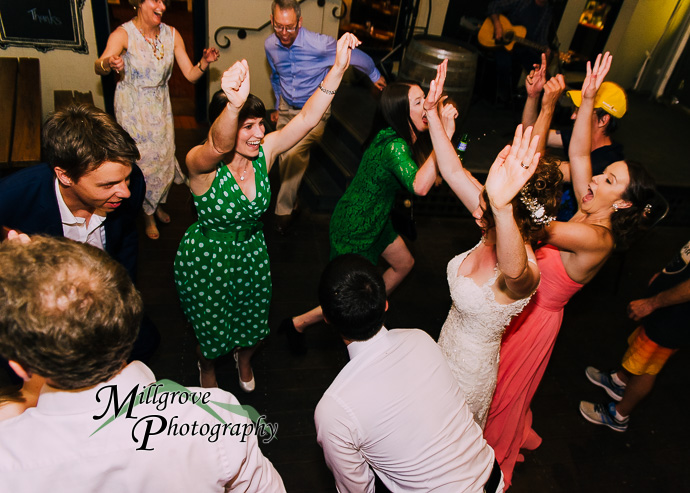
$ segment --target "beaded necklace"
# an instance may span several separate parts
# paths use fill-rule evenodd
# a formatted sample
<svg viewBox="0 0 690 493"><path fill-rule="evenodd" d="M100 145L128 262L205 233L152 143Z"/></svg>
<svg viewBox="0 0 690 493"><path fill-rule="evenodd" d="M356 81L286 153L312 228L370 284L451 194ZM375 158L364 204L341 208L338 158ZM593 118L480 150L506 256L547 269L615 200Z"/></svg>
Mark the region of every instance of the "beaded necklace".
<svg viewBox="0 0 690 493"><path fill-rule="evenodd" d="M159 40L160 28L159 28L158 32L153 39L148 38L139 27L134 24L144 38L147 43L152 47L153 53L154 58L158 60L162 60L164 56L164 47L163 43Z"/></svg>

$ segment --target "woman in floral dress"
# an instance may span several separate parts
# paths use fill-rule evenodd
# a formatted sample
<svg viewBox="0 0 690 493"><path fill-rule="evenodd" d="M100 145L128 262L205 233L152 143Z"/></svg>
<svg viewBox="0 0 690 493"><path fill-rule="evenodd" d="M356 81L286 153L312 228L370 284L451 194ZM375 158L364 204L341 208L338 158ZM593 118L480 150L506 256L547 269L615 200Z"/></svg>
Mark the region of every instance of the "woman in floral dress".
<svg viewBox="0 0 690 493"><path fill-rule="evenodd" d="M130 0L137 14L132 20L120 26L110 35L105 51L95 63L95 72L103 76L114 70L120 75L115 94L115 111L117 120L136 142L141 156L137 163L142 170L146 181L146 197L143 205L147 237L157 239L159 235L154 216L164 223L170 222L170 217L159 205L165 202L172 182L181 183L184 177L175 156L174 127L168 84L175 59L185 78L193 83L200 79L211 63L219 58L218 50L214 48L204 50L203 58L195 65L189 60L182 38L176 30L160 21L170 0Z"/></svg>

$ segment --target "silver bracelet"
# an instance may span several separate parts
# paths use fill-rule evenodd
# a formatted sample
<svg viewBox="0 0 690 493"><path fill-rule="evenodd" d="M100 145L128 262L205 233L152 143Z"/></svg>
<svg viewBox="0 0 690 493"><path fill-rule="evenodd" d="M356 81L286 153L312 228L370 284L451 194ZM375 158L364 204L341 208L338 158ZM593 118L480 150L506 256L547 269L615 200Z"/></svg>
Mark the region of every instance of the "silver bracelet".
<svg viewBox="0 0 690 493"><path fill-rule="evenodd" d="M333 90L329 90L324 87L323 82L319 84L318 88L324 93L328 95L335 95L337 91Z"/></svg>
<svg viewBox="0 0 690 493"><path fill-rule="evenodd" d="M206 70L201 67L201 62L200 60L197 64L197 66L202 73L205 73Z"/></svg>

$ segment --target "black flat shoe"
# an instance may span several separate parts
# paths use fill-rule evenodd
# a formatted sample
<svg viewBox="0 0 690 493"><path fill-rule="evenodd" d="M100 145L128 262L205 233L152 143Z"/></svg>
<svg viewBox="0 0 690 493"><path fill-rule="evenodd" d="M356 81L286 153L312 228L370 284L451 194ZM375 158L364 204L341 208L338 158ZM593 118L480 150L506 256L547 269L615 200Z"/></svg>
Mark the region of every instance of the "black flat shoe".
<svg viewBox="0 0 690 493"><path fill-rule="evenodd" d="M305 334L297 331L291 318L284 318L278 329L278 333L285 333L287 337L288 346L292 354L297 355L305 355L307 352L306 338Z"/></svg>

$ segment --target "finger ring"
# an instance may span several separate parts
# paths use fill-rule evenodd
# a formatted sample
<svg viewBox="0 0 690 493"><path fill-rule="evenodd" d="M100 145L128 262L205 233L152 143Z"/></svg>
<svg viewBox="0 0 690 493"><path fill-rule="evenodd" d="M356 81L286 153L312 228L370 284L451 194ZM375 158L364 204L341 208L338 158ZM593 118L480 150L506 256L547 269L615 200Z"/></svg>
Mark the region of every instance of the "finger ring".
<svg viewBox="0 0 690 493"><path fill-rule="evenodd" d="M529 167L529 165L525 165L524 163L520 163L520 166L525 169L528 169Z"/></svg>

